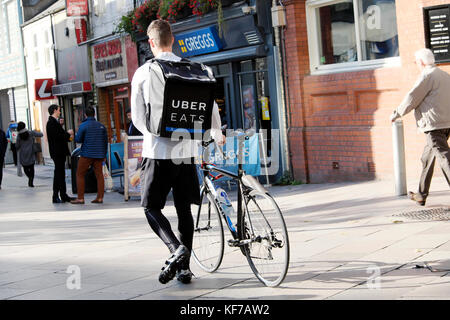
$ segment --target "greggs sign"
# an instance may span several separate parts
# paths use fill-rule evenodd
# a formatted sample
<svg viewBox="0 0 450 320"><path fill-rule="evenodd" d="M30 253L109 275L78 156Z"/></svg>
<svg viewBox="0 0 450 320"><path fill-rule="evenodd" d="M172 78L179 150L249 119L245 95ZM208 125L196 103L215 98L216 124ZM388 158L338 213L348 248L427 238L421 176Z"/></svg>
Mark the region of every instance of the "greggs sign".
<svg viewBox="0 0 450 320"><path fill-rule="evenodd" d="M209 28L200 29L192 32L181 34L175 35L175 42L180 48L182 58L183 57L187 57L199 55L207 53L215 52L219 51L222 47L221 41L217 34L215 27L207 27Z"/></svg>

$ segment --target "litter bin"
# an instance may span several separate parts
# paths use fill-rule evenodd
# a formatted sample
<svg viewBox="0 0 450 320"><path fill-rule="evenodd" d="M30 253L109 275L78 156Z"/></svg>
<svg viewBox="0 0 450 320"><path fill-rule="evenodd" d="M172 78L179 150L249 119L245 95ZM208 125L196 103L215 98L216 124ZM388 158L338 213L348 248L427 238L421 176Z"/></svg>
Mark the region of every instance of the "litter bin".
<svg viewBox="0 0 450 320"><path fill-rule="evenodd" d="M72 152L71 157L71 172L72 188L72 192L73 194L77 194L77 184L76 180L78 161L80 157L81 149L82 148L77 148ZM95 174L92 166L91 166L85 176L85 193L96 193L97 191L97 182Z"/></svg>

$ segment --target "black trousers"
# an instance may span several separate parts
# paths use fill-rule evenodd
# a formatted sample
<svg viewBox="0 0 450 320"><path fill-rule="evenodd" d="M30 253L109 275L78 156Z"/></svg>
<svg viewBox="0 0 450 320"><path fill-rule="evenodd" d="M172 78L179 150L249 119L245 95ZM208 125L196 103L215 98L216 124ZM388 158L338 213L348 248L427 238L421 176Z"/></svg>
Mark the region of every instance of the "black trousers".
<svg viewBox="0 0 450 320"><path fill-rule="evenodd" d="M3 173L4 157L0 157L0 187L2 183Z"/></svg>
<svg viewBox="0 0 450 320"><path fill-rule="evenodd" d="M65 197L67 195L66 191L65 170L65 165L66 157L59 157L57 158L52 158L54 162L55 167L54 169L53 190L53 195L54 197L58 197L58 193L61 197Z"/></svg>
<svg viewBox="0 0 450 320"><path fill-rule="evenodd" d="M10 145L12 153L13 153L13 161L15 166L17 166L18 162L17 161L17 151L16 147L14 143L11 143Z"/></svg>
<svg viewBox="0 0 450 320"><path fill-rule="evenodd" d="M199 204L200 199L199 183L195 166L192 159L185 159L185 163L177 164L169 160L150 159L144 158L142 163L141 178L141 204L144 208L145 214L148 222L153 231L158 235L172 253L176 250L180 244L185 245L190 251L192 248L194 229L194 224L190 206L193 203ZM160 210L164 208L168 193L172 190L178 221L179 238L176 237L168 220ZM187 264L183 269L187 268L189 264Z"/></svg>

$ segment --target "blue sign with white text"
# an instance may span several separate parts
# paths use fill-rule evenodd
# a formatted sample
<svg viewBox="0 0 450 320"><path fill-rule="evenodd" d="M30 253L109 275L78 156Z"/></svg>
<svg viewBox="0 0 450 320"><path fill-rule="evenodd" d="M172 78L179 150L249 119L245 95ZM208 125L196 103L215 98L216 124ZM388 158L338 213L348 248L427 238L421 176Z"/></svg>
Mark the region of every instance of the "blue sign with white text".
<svg viewBox="0 0 450 320"><path fill-rule="evenodd" d="M175 42L179 47L183 58L219 51L222 47L222 44L217 34L215 27L208 27L191 32L182 34L175 35Z"/></svg>

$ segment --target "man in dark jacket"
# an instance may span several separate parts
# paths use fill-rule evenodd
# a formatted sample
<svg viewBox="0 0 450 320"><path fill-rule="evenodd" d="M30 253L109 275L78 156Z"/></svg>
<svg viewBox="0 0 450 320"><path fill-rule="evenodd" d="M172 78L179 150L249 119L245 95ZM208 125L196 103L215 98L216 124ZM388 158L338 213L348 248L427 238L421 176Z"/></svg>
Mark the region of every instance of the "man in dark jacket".
<svg viewBox="0 0 450 320"><path fill-rule="evenodd" d="M7 148L8 142L6 138L5 132L1 129L0 130L0 191L1 189L2 179L3 175L3 171L4 159Z"/></svg>
<svg viewBox="0 0 450 320"><path fill-rule="evenodd" d="M77 188L78 194L77 199L70 202L73 204L84 204L85 176L90 166L94 167L94 171L97 181L97 198L90 202L95 203L103 203L104 189L104 179L102 165L106 158L108 140L106 127L95 119L95 111L93 107L89 106L85 109L86 118L80 126L75 138L75 142L82 143L81 151L77 169Z"/></svg>
<svg viewBox="0 0 450 320"><path fill-rule="evenodd" d="M129 123L129 127L127 131L127 135L130 136L140 136L144 135L134 126L132 119L131 113L131 109L128 109L126 112L127 117L130 122Z"/></svg>
<svg viewBox="0 0 450 320"><path fill-rule="evenodd" d="M46 130L49 147L50 156L54 162L55 167L54 171L53 188L53 192L52 203L70 202L76 198L74 198L67 196L65 176L65 165L66 157L70 154L69 149L67 144L73 136L73 130L64 131L59 122L59 118L61 113L60 106L54 104L49 106L48 111L50 115L46 126Z"/></svg>

